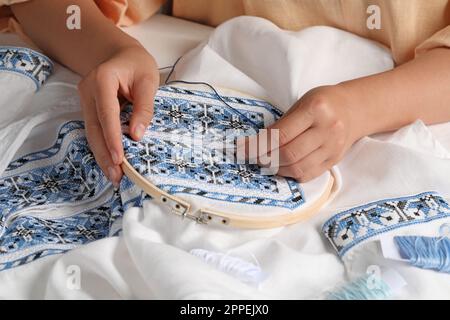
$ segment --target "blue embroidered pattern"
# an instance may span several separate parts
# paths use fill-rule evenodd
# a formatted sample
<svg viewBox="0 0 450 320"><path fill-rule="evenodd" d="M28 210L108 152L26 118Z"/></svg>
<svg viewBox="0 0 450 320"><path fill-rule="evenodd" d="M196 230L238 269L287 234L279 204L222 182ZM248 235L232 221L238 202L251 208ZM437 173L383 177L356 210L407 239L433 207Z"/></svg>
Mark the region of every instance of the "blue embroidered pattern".
<svg viewBox="0 0 450 320"><path fill-rule="evenodd" d="M21 157L11 162L0 178L0 271L25 264L45 256L63 253L76 247L105 237L117 235L121 229L121 219L124 211L131 206L141 205L143 200L149 198L141 192L135 192L135 187L128 178L122 179L120 189L115 192L97 164L88 146L82 121L70 121L61 126L53 146ZM171 193L186 193L223 201L294 208L302 204L304 199L300 186L295 180L260 175L257 166L219 162L218 157L224 156L212 146L222 139L224 129L237 136L265 126L278 119L281 113L269 104L258 100L224 97L228 102L240 108L239 112L213 103L216 97L208 93L171 87L161 87L155 100L154 124L147 132L143 143L138 143L124 136L123 141L127 158L141 173L164 182L157 185ZM201 156L207 155L207 162L186 161L185 154L192 151L191 145L179 138L192 132L211 138L211 146L206 146ZM128 108L122 115L125 124L130 114ZM175 150L179 158L169 157L169 150ZM211 103L206 103L200 99L207 99Z"/></svg>
<svg viewBox="0 0 450 320"><path fill-rule="evenodd" d="M184 193L222 201L256 205L283 207L290 209L296 208L305 202L301 186L295 180L261 174L259 166L250 164L240 164L230 160L229 156L220 144L225 136L229 143L226 148L235 148L236 137L253 133L273 122L281 116L281 112L266 102L257 100L232 97L221 97L228 103L232 103L235 109L225 106L215 94L169 86L163 86L156 94L155 101L153 125L149 127L142 141L137 142L125 136L123 142L126 158L138 172L169 193ZM122 116L123 124L127 123L130 105Z"/></svg>
<svg viewBox="0 0 450 320"><path fill-rule="evenodd" d="M24 75L33 80L36 86L37 91L45 81L52 73L53 65L52 61L45 56L31 49L18 47L0 46L0 71L17 73Z"/></svg>
<svg viewBox="0 0 450 320"><path fill-rule="evenodd" d="M24 156L12 162L0 178L0 270L17 266L50 254L61 253L83 244L112 235L111 226L124 214L120 193L114 191L94 159L88 147L84 132L83 122L73 121L64 124L60 130L55 144L48 149ZM120 227L114 233L116 235Z"/></svg>
<svg viewBox="0 0 450 320"><path fill-rule="evenodd" d="M433 192L425 192L417 195L399 198L387 199L371 203L348 210L335 215L324 224L322 228L323 233L330 242L341 257L352 248L363 241L378 235L395 229L412 225L424 223L438 219L450 217L450 205L440 196Z"/></svg>

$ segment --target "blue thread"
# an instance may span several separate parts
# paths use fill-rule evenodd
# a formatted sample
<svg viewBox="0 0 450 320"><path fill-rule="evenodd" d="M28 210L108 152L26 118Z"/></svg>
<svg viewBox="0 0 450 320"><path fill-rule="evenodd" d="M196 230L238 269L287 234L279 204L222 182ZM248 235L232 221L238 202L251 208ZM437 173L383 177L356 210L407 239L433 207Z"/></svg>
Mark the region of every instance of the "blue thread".
<svg viewBox="0 0 450 320"><path fill-rule="evenodd" d="M411 265L421 268L434 270L439 272L450 273L450 239L446 237L432 237L410 236L395 236L394 240L399 250L400 255L403 259L407 259Z"/></svg>
<svg viewBox="0 0 450 320"><path fill-rule="evenodd" d="M242 117L246 120L250 122L253 126L257 127L259 126L244 114L226 102L222 97L212 85L206 82L196 82L180 80L174 80L167 83L165 84L169 85L175 83L191 84L198 85L204 85L212 89L216 97L234 112Z"/></svg>
<svg viewBox="0 0 450 320"><path fill-rule="evenodd" d="M165 81L165 85L169 85L174 83L178 83L199 85L205 85L211 89L214 93L216 97L232 110L239 115L244 118L257 128L258 126L253 121L237 109L232 106L225 101L222 97L212 85L206 82L195 82L182 80L178 80L168 81L173 73L177 64L181 60L182 56L175 61L175 62Z"/></svg>
<svg viewBox="0 0 450 320"><path fill-rule="evenodd" d="M352 282L346 284L340 287L335 291L327 293L326 300L384 300L389 298L392 294L391 289L387 283L383 281L380 277L369 276L364 276Z"/></svg>
<svg viewBox="0 0 450 320"><path fill-rule="evenodd" d="M176 66L178 63L182 58L182 56L180 56L175 62L172 66L170 66L171 69L165 81L165 84L167 84L170 78L174 71ZM162 68L165 69L170 67L165 67L167 68Z"/></svg>

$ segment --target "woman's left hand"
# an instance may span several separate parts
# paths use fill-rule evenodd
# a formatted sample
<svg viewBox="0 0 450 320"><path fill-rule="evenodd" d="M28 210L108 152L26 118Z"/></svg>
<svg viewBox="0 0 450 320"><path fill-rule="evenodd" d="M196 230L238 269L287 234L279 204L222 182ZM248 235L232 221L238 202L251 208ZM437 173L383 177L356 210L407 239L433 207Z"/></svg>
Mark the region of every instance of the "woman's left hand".
<svg viewBox="0 0 450 320"><path fill-rule="evenodd" d="M270 132L277 129L279 138L278 148L273 148L271 152L279 152L279 162L278 175L294 178L301 182L307 182L319 176L341 160L346 152L354 142L364 135L364 123L358 119L356 111L347 93L338 85L315 88L307 93L293 105L289 111L279 120L268 128ZM262 138L261 134L258 139Z"/></svg>

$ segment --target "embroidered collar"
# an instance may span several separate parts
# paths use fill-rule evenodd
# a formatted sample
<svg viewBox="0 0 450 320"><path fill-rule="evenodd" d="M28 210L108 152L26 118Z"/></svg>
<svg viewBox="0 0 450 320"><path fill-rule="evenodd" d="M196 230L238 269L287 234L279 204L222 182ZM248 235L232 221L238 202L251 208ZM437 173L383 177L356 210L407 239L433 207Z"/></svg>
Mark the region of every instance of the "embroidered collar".
<svg viewBox="0 0 450 320"><path fill-rule="evenodd" d="M0 46L0 72L10 72L23 75L30 79L34 82L37 91L51 74L53 69L53 63L49 58L31 49L19 47Z"/></svg>

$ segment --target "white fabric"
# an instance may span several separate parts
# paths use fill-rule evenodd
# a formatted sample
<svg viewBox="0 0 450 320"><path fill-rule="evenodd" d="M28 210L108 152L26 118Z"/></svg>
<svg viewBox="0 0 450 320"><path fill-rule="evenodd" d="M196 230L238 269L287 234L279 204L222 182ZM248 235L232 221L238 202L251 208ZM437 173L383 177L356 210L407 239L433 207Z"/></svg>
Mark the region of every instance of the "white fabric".
<svg viewBox="0 0 450 320"><path fill-rule="evenodd" d="M309 90L318 86L336 84L343 81L389 70L393 67L391 56L385 49L371 41L364 40L354 35L334 28L321 26L298 32L282 31L271 22L263 19L251 17L239 17L217 28L207 41L186 55L177 66L176 78L191 81L202 81L228 88L233 88L271 102L283 111L288 110L293 103ZM217 66L221 67L219 72Z"/></svg>
<svg viewBox="0 0 450 320"><path fill-rule="evenodd" d="M339 259L320 231L323 222L338 211L375 200L434 190L450 200L450 151L441 145L426 126L418 122L391 135L363 139L355 145L339 166L343 177L343 189L329 206L308 222L284 228L258 231L247 231L198 225L161 211L149 202L145 202L144 207L128 209L123 220L123 237L100 240L60 256L46 257L29 264L0 273L0 298L171 298L175 299L220 298L314 298L322 296L323 291L366 271L368 265L384 263L378 247L367 244L367 248L345 264ZM262 96L286 108L310 88L388 69L393 65L388 53L373 43L343 32L328 28L313 28L296 33L280 31L271 24L256 18L239 18L216 30L208 41L193 51L182 61L176 75L178 79L208 81L258 96ZM258 288L246 285L234 278L214 269L189 253L194 247L221 252L240 257L251 262L254 255L267 277ZM408 285L397 298L450 298L449 276L404 265L395 265L407 279ZM73 286L73 266L80 272L80 286ZM448 135L450 124L446 124L442 136ZM6 144L1 144L0 154L4 155ZM8 128L1 127L0 134L7 134ZM57 91L47 99L58 99ZM179 31L188 32L185 24ZM3 155L1 166L7 160Z"/></svg>

